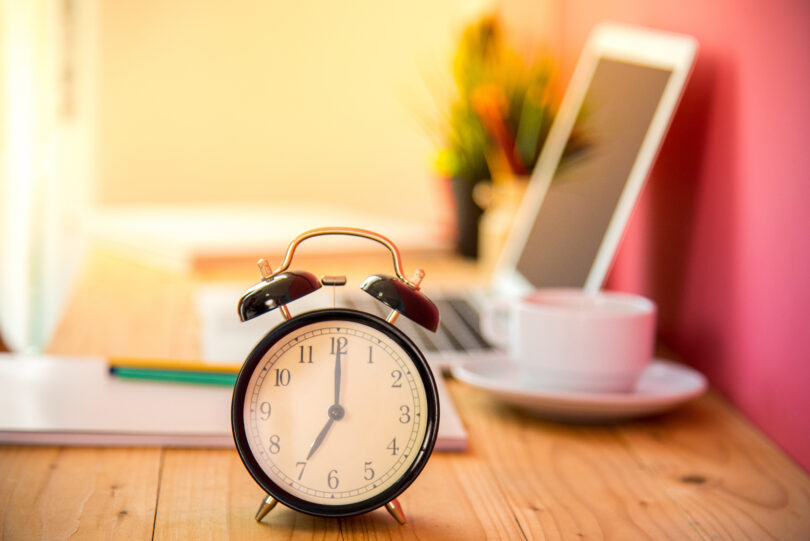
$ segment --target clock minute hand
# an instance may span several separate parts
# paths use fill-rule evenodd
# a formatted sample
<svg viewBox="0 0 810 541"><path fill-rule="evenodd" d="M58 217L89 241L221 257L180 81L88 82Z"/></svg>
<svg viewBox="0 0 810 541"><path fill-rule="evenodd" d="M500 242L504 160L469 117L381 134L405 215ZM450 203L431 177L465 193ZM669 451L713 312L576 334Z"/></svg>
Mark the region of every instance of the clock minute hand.
<svg viewBox="0 0 810 541"><path fill-rule="evenodd" d="M339 406L340 402L340 393L341 371L341 365L340 352L338 352L336 356L335 366L334 383L334 404Z"/></svg>

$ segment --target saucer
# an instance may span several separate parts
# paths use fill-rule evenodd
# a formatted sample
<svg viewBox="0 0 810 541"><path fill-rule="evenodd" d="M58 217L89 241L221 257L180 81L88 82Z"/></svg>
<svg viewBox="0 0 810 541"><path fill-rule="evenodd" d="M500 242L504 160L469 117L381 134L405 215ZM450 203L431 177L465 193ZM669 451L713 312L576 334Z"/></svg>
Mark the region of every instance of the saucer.
<svg viewBox="0 0 810 541"><path fill-rule="evenodd" d="M707 388L707 382L704 376L692 368L674 362L655 358L643 372L632 391L625 393L592 393L534 389L529 382L520 376L519 366L511 362L494 362L490 360L475 360L459 363L453 366L452 373L455 378L489 393L501 401L547 418L571 422L601 422L616 421L662 413L682 404L703 394Z"/></svg>

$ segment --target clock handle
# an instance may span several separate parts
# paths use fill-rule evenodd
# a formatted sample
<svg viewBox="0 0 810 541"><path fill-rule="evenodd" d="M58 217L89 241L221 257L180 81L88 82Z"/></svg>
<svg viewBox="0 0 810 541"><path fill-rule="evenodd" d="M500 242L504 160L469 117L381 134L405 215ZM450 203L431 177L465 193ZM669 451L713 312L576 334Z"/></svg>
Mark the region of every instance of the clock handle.
<svg viewBox="0 0 810 541"><path fill-rule="evenodd" d="M325 227L305 231L292 240L279 267L273 270L265 259L258 261L263 280L248 290L239 301L238 310L243 322L279 307L286 320L290 317L286 304L315 291L323 285L309 272L289 270L296 248L306 239L327 235L342 235L359 237L375 241L386 247L392 255L395 276L373 275L366 279L361 286L363 290L393 310L386 320L393 325L399 313L404 315L418 324L434 332L439 324L439 313L437 307L419 290L425 272L419 268L411 280L404 276L400 252L394 243L386 237L370 230L346 227Z"/></svg>
<svg viewBox="0 0 810 541"><path fill-rule="evenodd" d="M277 274L288 270L293 258L294 253L297 247L306 239L327 235L343 235L364 238L378 242L387 248L391 253L393 260L394 271L397 278L414 289L419 289L419 284L413 282L406 278L402 265L400 252L396 246L391 240L384 236L375 232L366 229L346 227L324 227L309 230L300 234L292 240L280 265L277 269L273 270L271 274Z"/></svg>

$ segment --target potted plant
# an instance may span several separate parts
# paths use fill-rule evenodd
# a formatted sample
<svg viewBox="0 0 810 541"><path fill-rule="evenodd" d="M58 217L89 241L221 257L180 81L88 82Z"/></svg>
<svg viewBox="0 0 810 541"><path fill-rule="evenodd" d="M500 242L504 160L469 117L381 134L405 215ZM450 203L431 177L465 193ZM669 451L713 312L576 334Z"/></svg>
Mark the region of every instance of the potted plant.
<svg viewBox="0 0 810 541"><path fill-rule="evenodd" d="M553 111L549 97L550 63L528 64L507 44L498 18L490 14L464 27L452 61L453 86L452 99L441 105L442 113L438 123L439 148L436 155L435 167L442 177L449 178L456 204L458 233L457 248L462 255L475 258L478 253L478 222L482 214L481 201L472 196L478 184L494 182L496 186L514 182L533 168L550 127Z"/></svg>

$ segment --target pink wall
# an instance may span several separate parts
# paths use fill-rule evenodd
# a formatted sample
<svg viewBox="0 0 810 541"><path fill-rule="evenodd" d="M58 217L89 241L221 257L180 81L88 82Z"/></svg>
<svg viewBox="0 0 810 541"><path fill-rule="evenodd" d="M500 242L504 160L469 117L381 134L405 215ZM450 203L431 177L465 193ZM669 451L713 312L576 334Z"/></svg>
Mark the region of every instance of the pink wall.
<svg viewBox="0 0 810 541"><path fill-rule="evenodd" d="M711 382L806 469L810 470L810 251L810 3L801 1L695 0L662 3L645 0L556 0L554 14L561 22L553 37L567 54L578 53L590 28L598 21L607 19L692 34L699 40L700 48L696 68L608 281L609 287L647 294L659 303L661 339L685 360L707 374ZM563 63L565 74L570 70L569 60Z"/></svg>

